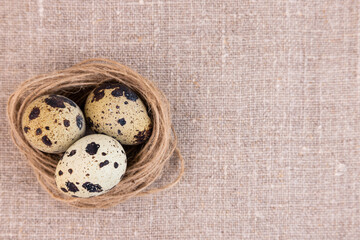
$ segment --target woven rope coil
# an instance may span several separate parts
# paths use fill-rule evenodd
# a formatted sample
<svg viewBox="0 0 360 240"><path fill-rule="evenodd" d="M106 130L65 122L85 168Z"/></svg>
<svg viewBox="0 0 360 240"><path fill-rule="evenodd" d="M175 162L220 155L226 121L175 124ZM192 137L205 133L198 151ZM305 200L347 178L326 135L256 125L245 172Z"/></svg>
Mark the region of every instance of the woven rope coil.
<svg viewBox="0 0 360 240"><path fill-rule="evenodd" d="M34 169L37 179L53 198L60 200L79 208L105 208L113 206L130 198L157 192L173 186L179 181L184 172L184 161L178 149L176 135L171 123L169 103L164 95L153 83L126 66L107 59L89 59L64 70L37 76L22 83L19 87L9 98L7 108L11 137L18 148L26 157L29 163ZM122 83L134 90L141 97L151 113L153 127L150 139L143 145L125 147L128 160L128 166L125 176L117 186L105 194L91 198L74 198L63 195L56 187L54 176L55 169L61 155L43 153L31 147L24 137L21 125L21 117L27 105L40 96L55 93L69 97L82 107L89 92L100 84L108 81ZM166 162L171 158L175 154L180 162L180 169L177 177L168 185L154 189L146 190L152 183L161 176Z"/></svg>

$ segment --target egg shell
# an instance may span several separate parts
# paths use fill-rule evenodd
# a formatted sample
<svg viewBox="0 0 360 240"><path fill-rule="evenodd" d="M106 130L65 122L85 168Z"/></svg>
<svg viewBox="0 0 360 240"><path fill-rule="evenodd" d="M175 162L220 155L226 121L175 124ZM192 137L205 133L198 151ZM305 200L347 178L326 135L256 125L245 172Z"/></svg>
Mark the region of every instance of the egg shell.
<svg viewBox="0 0 360 240"><path fill-rule="evenodd" d="M152 122L147 112L146 106L133 90L124 85L116 83L106 83L101 85L92 91L87 98L84 110L87 122L88 122L91 129L99 133L103 133L114 137L125 145L135 145L143 143L149 138L151 134Z"/></svg>
<svg viewBox="0 0 360 240"><path fill-rule="evenodd" d="M33 147L41 151L49 153L61 153L66 151L67 148L77 140L84 135L86 126L85 125L84 116L80 108L70 99L60 95L45 95L36 99L27 106L22 117L22 127L25 138Z"/></svg>
<svg viewBox="0 0 360 240"><path fill-rule="evenodd" d="M110 190L118 184L122 178L126 170L127 160L125 152L120 143L111 137L101 134L93 134L84 137L75 142L64 154L63 158L58 163L55 173L56 184L60 191L67 195L75 197L87 198L103 194Z"/></svg>

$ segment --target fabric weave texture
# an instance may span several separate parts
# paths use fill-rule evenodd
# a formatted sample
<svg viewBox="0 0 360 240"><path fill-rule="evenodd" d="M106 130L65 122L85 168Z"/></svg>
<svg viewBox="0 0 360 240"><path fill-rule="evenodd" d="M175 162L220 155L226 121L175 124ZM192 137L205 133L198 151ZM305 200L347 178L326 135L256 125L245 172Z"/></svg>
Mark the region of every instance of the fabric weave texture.
<svg viewBox="0 0 360 240"><path fill-rule="evenodd" d="M0 1L0 119L2 123L0 127L0 239L336 239L360 239L360 61L359 0L280 1L240 1L236 0L216 1L163 1L27 0L7 1ZM186 172L181 182L173 188L151 196L136 198L106 210L78 210L52 199L39 185L29 165L10 140L5 108L8 97L22 81L35 75L65 68L86 59L96 57L108 58L127 65L153 81L167 96L171 104L172 118L179 140L179 146L186 161ZM171 160L161 178L153 186L161 186L172 180L179 166Z"/></svg>

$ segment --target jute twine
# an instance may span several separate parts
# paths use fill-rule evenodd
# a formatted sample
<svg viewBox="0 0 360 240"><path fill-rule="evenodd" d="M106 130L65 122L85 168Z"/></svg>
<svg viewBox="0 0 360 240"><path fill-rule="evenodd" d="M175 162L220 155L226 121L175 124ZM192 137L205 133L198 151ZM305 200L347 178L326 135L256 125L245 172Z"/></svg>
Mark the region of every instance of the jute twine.
<svg viewBox="0 0 360 240"><path fill-rule="evenodd" d="M172 187L179 181L184 172L184 161L177 146L177 138L171 123L169 103L163 93L150 81L124 65L105 59L89 59L67 69L34 77L22 83L19 87L9 98L7 108L8 117L10 124L11 137L18 148L26 157L33 169L39 182L49 193L52 197L79 208L105 208L110 207L136 196L142 196ZM31 147L24 137L21 125L21 117L27 105L37 97L47 94L59 94L69 97L82 107L89 92L103 82L118 82L126 85L137 92L149 109L153 123L151 138L141 146L124 146L128 159L128 165L125 176L117 186L105 194L91 198L74 198L63 195L56 187L54 176L55 168L62 155L46 154ZM161 176L166 163L171 157L175 154L180 163L180 169L178 175L170 184L157 188L147 189L153 182Z"/></svg>

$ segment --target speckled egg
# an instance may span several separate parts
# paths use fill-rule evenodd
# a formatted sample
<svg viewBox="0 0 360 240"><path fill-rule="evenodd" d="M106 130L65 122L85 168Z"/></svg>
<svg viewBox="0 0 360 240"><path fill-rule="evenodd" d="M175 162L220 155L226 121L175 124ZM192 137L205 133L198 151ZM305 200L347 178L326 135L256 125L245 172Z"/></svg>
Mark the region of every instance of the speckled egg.
<svg viewBox="0 0 360 240"><path fill-rule="evenodd" d="M58 163L55 174L56 185L65 194L75 197L87 198L103 194L110 190L118 184L122 178L126 170L127 160L125 152L120 143L111 137L101 134L94 134L83 137L76 142L65 152L63 157Z"/></svg>
<svg viewBox="0 0 360 240"><path fill-rule="evenodd" d="M26 140L35 148L48 153L58 153L65 152L69 147L72 144L85 134L85 123L83 114L80 108L72 100L60 95L46 95L36 99L27 106L22 117L22 127Z"/></svg>
<svg viewBox="0 0 360 240"><path fill-rule="evenodd" d="M85 113L86 119L92 129L97 132L106 134L115 138L125 145L135 145L143 143L150 137L152 124L145 105L135 92L126 86L121 84L111 84L107 83L99 86L90 93L86 101L85 108Z"/></svg>

